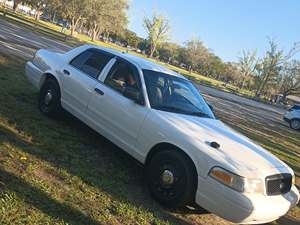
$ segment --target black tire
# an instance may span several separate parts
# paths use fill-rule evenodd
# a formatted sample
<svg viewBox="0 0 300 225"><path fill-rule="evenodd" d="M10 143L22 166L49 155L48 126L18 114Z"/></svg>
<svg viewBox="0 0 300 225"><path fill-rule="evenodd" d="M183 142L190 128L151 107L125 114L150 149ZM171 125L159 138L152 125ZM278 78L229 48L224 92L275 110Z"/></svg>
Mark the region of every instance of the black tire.
<svg viewBox="0 0 300 225"><path fill-rule="evenodd" d="M146 169L148 186L150 192L154 199L163 205L169 208L175 208L182 207L194 203L194 201L197 185L197 173L193 163L191 159L178 149L164 150L157 153L153 156L148 164ZM173 182L169 183L171 175L170 176L170 171L173 176ZM168 179L164 180L163 178L166 174Z"/></svg>
<svg viewBox="0 0 300 225"><path fill-rule="evenodd" d="M50 78L45 81L40 91L38 102L38 104L40 111L44 114L49 117L55 118L59 116L62 110L61 105L61 100L60 102L61 96L60 89L59 85L55 79L51 78ZM49 92L50 94L51 97L49 97Z"/></svg>
<svg viewBox="0 0 300 225"><path fill-rule="evenodd" d="M290 128L294 129L295 130L300 130L300 120L298 119L292 119L290 122Z"/></svg>

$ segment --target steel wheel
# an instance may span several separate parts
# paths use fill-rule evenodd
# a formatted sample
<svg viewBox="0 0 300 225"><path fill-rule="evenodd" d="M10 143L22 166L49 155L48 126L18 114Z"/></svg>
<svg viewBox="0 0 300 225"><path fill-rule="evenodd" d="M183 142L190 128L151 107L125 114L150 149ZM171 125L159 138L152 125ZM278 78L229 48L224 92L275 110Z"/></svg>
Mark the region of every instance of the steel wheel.
<svg viewBox="0 0 300 225"><path fill-rule="evenodd" d="M42 113L48 116L57 116L57 115L61 110L60 95L60 91L58 83L53 79L50 79L46 80L40 91L39 98L39 108Z"/></svg>
<svg viewBox="0 0 300 225"><path fill-rule="evenodd" d="M299 130L300 128L300 120L296 119L292 119L290 123L290 127L295 130Z"/></svg>
<svg viewBox="0 0 300 225"><path fill-rule="evenodd" d="M166 151L159 152L153 156L147 168L147 175L148 185L150 192L155 199L162 204L170 207L174 207L183 206L189 203L194 200L196 188L196 180L194 168L191 166L193 163L187 156L178 150L172 150Z"/></svg>

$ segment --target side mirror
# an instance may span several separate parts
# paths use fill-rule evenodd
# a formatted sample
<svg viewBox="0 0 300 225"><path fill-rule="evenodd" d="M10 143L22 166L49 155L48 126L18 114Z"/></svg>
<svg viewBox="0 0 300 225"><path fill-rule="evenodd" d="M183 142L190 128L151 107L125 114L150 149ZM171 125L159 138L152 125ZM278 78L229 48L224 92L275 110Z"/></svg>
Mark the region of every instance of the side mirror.
<svg viewBox="0 0 300 225"><path fill-rule="evenodd" d="M132 100L136 103L142 105L143 103L142 95L141 95L140 91L134 88L130 87L126 87L123 92L123 95L128 98Z"/></svg>
<svg viewBox="0 0 300 225"><path fill-rule="evenodd" d="M214 107L211 105L207 103L212 112L214 112Z"/></svg>

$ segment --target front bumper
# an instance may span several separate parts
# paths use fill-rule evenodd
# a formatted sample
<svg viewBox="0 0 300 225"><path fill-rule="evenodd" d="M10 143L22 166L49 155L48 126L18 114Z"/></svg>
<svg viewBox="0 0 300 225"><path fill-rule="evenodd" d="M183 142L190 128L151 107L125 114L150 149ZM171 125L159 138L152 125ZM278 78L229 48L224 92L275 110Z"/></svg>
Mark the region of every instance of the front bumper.
<svg viewBox="0 0 300 225"><path fill-rule="evenodd" d="M210 178L199 178L198 182L199 186L196 195L196 203L200 206L229 221L242 224L259 224L273 221L284 215L299 202L299 193L295 186L292 187L291 191L283 195L271 196L266 196L262 194L242 194L231 189Z"/></svg>

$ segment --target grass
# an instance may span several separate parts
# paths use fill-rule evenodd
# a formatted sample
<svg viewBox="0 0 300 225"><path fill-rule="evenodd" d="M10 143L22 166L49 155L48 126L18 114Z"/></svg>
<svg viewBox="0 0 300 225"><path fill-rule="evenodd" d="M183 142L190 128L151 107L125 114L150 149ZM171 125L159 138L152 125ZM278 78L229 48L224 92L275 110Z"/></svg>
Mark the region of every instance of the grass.
<svg viewBox="0 0 300 225"><path fill-rule="evenodd" d="M41 21L35 21L32 17L22 14L13 12L9 10L0 9L0 15L6 13L6 19L19 24L28 28L34 31L50 37L57 40L64 42L69 45L75 47L85 43L99 45L105 47L112 48L121 51L127 51L127 48L121 47L117 45L112 43L104 42L97 40L95 41L91 41L91 38L83 34L79 34L74 38L70 36L70 32L68 29L65 33L61 33L61 27L56 25L49 22ZM158 61L154 59L150 59L171 69L180 73L199 84L210 86L226 92L234 93L248 98L254 98L254 93L248 90L239 88L231 84L227 84L221 81L216 80L193 72L192 73L182 68L171 65ZM140 54L133 51L128 51L133 54L137 55L141 57L145 57L145 55Z"/></svg>
<svg viewBox="0 0 300 225"><path fill-rule="evenodd" d="M144 184L143 170L134 160L114 145L69 115L65 115L63 120L52 120L43 116L37 109L37 91L29 84L24 75L24 60L0 53L0 197L0 224L230 224L213 215L180 210L175 212L166 210L154 202L149 195ZM218 116L224 121L255 140L292 166L296 172L298 186L300 173L299 165L300 143L299 133L290 133L287 128L280 127L275 130L256 121L236 120L217 110ZM300 210L297 206L289 215L273 224L297 224L300 220Z"/></svg>
<svg viewBox="0 0 300 225"><path fill-rule="evenodd" d="M51 120L41 115L37 108L37 91L29 84L24 75L24 61L19 58L10 56L0 52L0 224L223 224L230 224L215 216L187 210L169 211L156 204L150 197L144 184L144 174L140 166L130 157L114 145L69 115L65 115L63 120ZM296 181L299 189L300 185L300 141L299 134L280 124L267 124L242 112L239 117L234 117L221 108L216 107L216 113L225 122L257 142L290 165L296 173ZM42 22L35 26L31 18L28 18L28 28L34 31L49 36L49 31L53 38L59 40L60 36L59 27ZM300 209L298 204L288 215L272 224L299 224L300 218ZM225 84L196 74L192 74L193 78L208 84L212 82L221 88ZM67 43L75 46L79 44L79 39L67 39ZM9 16L5 19L9 19L25 27L23 19L18 22ZM170 68L184 74L188 72L175 67ZM80 37L82 42L88 41L86 36ZM107 43L97 42L97 44L104 44L108 47L114 47Z"/></svg>

